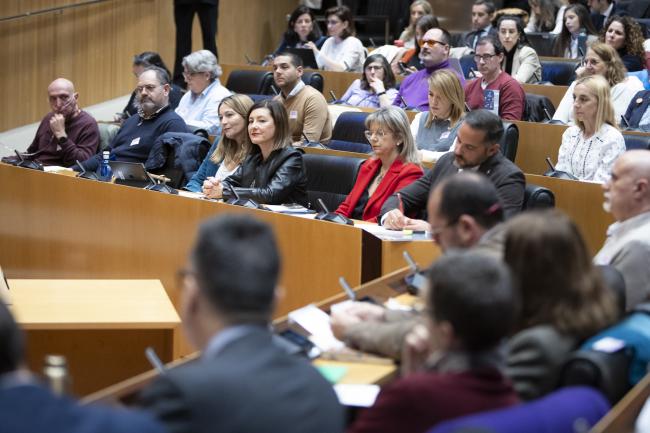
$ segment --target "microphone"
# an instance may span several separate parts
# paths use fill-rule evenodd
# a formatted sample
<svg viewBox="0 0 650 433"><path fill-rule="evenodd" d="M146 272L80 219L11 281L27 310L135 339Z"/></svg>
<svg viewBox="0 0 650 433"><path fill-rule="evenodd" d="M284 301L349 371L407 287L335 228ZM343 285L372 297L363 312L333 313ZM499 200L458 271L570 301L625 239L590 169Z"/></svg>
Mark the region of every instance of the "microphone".
<svg viewBox="0 0 650 433"><path fill-rule="evenodd" d="M414 273L418 271L418 267L417 263L416 263L408 252L409 251L403 251L403 257L410 267Z"/></svg>
<svg viewBox="0 0 650 433"><path fill-rule="evenodd" d="M164 365L158 356L153 348L149 346L145 350L145 355L148 360L153 367L157 370L159 374L164 375L166 374L166 369Z"/></svg>
<svg viewBox="0 0 650 433"><path fill-rule="evenodd" d="M329 210L320 196L317 200L317 202L322 211L316 215L315 219L319 220L332 222L340 224L350 225L354 225L352 220L342 215L335 213L329 211Z"/></svg>
<svg viewBox="0 0 650 433"><path fill-rule="evenodd" d="M551 121L552 119L552 117L547 109L544 106L543 111L548 121Z"/></svg>
<svg viewBox="0 0 650 433"><path fill-rule="evenodd" d="M400 101L404 106L404 110L413 110L420 111L420 110L414 107L410 107L407 103L406 101L401 94L398 94Z"/></svg>
<svg viewBox="0 0 650 433"><path fill-rule="evenodd" d="M324 213L330 213L329 209L327 207L324 202L320 197L319 199L318 197L317 202L321 208Z"/></svg>
<svg viewBox="0 0 650 433"><path fill-rule="evenodd" d="M339 283L348 297L351 301L355 301L356 299L356 293L355 293L347 282L345 278L341 276L340 278L339 276Z"/></svg>
<svg viewBox="0 0 650 433"><path fill-rule="evenodd" d="M231 184L224 182L223 187L228 189L228 191L232 194L234 198L229 199L226 203L237 206L254 209L265 209L265 208L252 199L242 199Z"/></svg>
<svg viewBox="0 0 650 433"><path fill-rule="evenodd" d="M235 198L236 200L240 200L240 196L239 195L234 188L230 183L226 183L222 184L226 186L229 191Z"/></svg>
<svg viewBox="0 0 650 433"><path fill-rule="evenodd" d="M369 38L369 42L370 42L372 47L374 48L378 47L377 46L374 41L373 38Z"/></svg>
<svg viewBox="0 0 650 433"><path fill-rule="evenodd" d="M257 65L256 61L255 63L245 52L244 56L246 60L248 65Z"/></svg>
<svg viewBox="0 0 650 433"><path fill-rule="evenodd" d="M466 101L464 104L466 112L468 112L472 111L471 109L467 103Z"/></svg>
<svg viewBox="0 0 650 433"><path fill-rule="evenodd" d="M344 61L343 60L344 67L345 65L345 70L343 71L347 72L351 72L352 71L349 65Z"/></svg>
<svg viewBox="0 0 650 433"><path fill-rule="evenodd" d="M38 162L31 159L27 159L26 156L22 154L16 150L13 150L17 156L18 160L15 166L23 168L33 169L35 170L44 171L43 165ZM37 152L28 156L32 157L41 152Z"/></svg>
<svg viewBox="0 0 650 433"><path fill-rule="evenodd" d="M14 149L14 151L17 157L19 162L21 162L25 161L25 158L23 156L18 150Z"/></svg>
<svg viewBox="0 0 650 433"><path fill-rule="evenodd" d="M93 180L99 180L99 178L95 172L88 172L84 166L79 160L75 160L76 164L82 170L76 176L76 177L81 178Z"/></svg>
<svg viewBox="0 0 650 433"><path fill-rule="evenodd" d="M330 101L331 104L336 104L340 102L333 91L331 90L330 89L329 93L332 98Z"/></svg>
<svg viewBox="0 0 650 433"><path fill-rule="evenodd" d="M630 128L630 126L629 122L625 116L626 115L621 115L622 124L624 124L626 128Z"/></svg>
<svg viewBox="0 0 650 433"><path fill-rule="evenodd" d="M551 171L556 171L554 166L550 158L551 157L547 157L546 156L545 161L549 167Z"/></svg>
<svg viewBox="0 0 650 433"><path fill-rule="evenodd" d="M477 78L476 72L478 72L472 67L470 67L470 70L469 75L475 78Z"/></svg>
<svg viewBox="0 0 650 433"><path fill-rule="evenodd" d="M271 83L270 87L272 91L273 91L276 96L280 94L280 91L272 84Z"/></svg>
<svg viewBox="0 0 650 433"><path fill-rule="evenodd" d="M320 142L311 141L305 134L304 131L301 131L301 136L302 136L304 140L303 145L304 147L315 148L320 148L324 149L327 147L323 146Z"/></svg>
<svg viewBox="0 0 650 433"><path fill-rule="evenodd" d="M403 256L406 261L411 269L412 273L404 278L404 281L406 285L407 292L413 295L417 295L421 293L426 286L427 288L428 282L427 277L420 271L418 266L411 256L407 251L403 251Z"/></svg>

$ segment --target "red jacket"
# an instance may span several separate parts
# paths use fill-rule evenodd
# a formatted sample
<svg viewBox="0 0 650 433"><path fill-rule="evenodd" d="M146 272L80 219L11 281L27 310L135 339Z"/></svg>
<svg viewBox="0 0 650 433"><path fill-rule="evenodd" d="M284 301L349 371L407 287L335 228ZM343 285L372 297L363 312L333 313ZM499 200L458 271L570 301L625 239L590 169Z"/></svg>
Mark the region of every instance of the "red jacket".
<svg viewBox="0 0 650 433"><path fill-rule="evenodd" d="M376 222L382 206L387 198L404 187L412 183L423 175L423 171L421 167L412 163L404 164L400 158L396 158L375 191L373 195L369 197L362 216L362 220ZM349 217L363 194L368 188L370 184L381 167L381 160L374 158L366 161L361 165L354 187L341 205L337 208L336 213Z"/></svg>

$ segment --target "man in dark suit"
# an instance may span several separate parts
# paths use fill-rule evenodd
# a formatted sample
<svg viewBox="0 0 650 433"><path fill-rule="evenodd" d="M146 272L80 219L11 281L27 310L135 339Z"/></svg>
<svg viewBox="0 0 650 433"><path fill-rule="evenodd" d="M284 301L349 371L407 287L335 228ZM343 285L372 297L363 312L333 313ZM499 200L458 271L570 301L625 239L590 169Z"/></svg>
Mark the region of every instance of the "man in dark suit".
<svg viewBox="0 0 650 433"><path fill-rule="evenodd" d="M280 268L278 251L271 229L265 224L240 214L223 216L206 222L201 227L189 261L189 268L184 272L182 314L184 327L190 342L204 351L201 358L190 364L168 371L141 394L141 404L165 423L170 432L229 432L248 433L270 431L289 433L334 433L343 431L343 413L332 387L306 360L292 356L273 342L269 324L274 304L276 285Z"/></svg>
<svg viewBox="0 0 650 433"><path fill-rule="evenodd" d="M647 108L650 107L650 91L646 90L641 90L632 99L628 107L624 116L625 120L621 126L628 127L645 131L650 131L650 113Z"/></svg>
<svg viewBox="0 0 650 433"><path fill-rule="evenodd" d="M421 178L387 199L380 213L379 220L386 227L392 229L410 229L431 231L431 227L425 220L413 219L405 216L421 213L425 210L430 192L440 180L462 170L476 170L487 176L496 187L502 208L506 216L519 212L523 205L525 178L520 169L502 155L499 142L504 132L501 119L488 110L480 109L468 113L457 134L454 150L447 153L438 160L434 168L430 170Z"/></svg>
<svg viewBox="0 0 650 433"><path fill-rule="evenodd" d="M96 433L164 433L164 427L146 414L101 407L81 406L69 398L57 396L40 384L38 379L23 367L24 361L24 337L5 304L0 301L0 414L1 424L0 431L5 432L38 433L66 433L73 432Z"/></svg>
<svg viewBox="0 0 650 433"><path fill-rule="evenodd" d="M471 31L463 35L464 45L474 50L478 41L481 37L492 36L497 37L497 30L492 24L496 9L494 4L492 1L480 0L476 0L473 5L471 10L472 22L472 31Z"/></svg>
<svg viewBox="0 0 650 433"><path fill-rule="evenodd" d="M182 59L192 52L192 27L194 15L198 14L203 40L203 48L209 50L218 57L216 39L218 24L219 0L174 0L174 19L176 27L176 52L173 76L173 83L182 88L186 88L186 83L183 77Z"/></svg>
<svg viewBox="0 0 650 433"><path fill-rule="evenodd" d="M588 0L587 2L591 12L591 19L594 26L600 33L606 21L610 16L619 15L627 15L627 11L619 7L618 3L612 0Z"/></svg>

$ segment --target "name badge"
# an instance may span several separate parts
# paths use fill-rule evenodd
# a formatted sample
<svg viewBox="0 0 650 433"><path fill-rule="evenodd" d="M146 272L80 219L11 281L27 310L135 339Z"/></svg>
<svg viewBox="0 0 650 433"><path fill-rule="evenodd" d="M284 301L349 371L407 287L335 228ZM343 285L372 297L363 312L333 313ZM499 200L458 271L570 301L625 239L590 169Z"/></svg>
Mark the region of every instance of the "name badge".
<svg viewBox="0 0 650 433"><path fill-rule="evenodd" d="M499 102L500 90L484 90L484 103L483 108L493 112L495 114L499 115Z"/></svg>
<svg viewBox="0 0 650 433"><path fill-rule="evenodd" d="M291 112L290 110L289 117L291 119L297 119L298 115L298 112L294 110L292 110Z"/></svg>
<svg viewBox="0 0 650 433"><path fill-rule="evenodd" d="M447 132L444 132L440 135L440 139L447 139L449 137L450 133L450 131L445 131Z"/></svg>
<svg viewBox="0 0 650 433"><path fill-rule="evenodd" d="M130 146L133 146L139 144L140 140L140 137L136 137L138 138L135 138L131 141Z"/></svg>

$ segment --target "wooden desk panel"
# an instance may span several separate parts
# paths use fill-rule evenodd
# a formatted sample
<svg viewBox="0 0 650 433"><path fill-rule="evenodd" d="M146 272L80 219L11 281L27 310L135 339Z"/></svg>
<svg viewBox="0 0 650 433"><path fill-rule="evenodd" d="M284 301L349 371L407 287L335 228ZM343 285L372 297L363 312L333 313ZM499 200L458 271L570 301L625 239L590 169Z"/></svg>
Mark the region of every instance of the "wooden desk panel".
<svg viewBox="0 0 650 433"><path fill-rule="evenodd" d="M538 123L519 121L514 121L519 129L519 139L517 153L515 163L525 173L541 175L549 169L544 159L549 156L554 165L557 160L559 148L562 140L562 135L568 127L567 125L559 125Z"/></svg>
<svg viewBox="0 0 650 433"><path fill-rule="evenodd" d="M404 251L408 252L418 265L422 269L426 268L442 254L439 247L435 242L431 241L396 242L382 241L382 276L403 268L408 265L403 256Z"/></svg>
<svg viewBox="0 0 650 433"><path fill-rule="evenodd" d="M601 184L552 178L527 174L525 182L547 187L555 193L556 207L571 217L578 226L592 255L596 254L604 243L608 226L614 222L613 217L602 209L603 193Z"/></svg>

